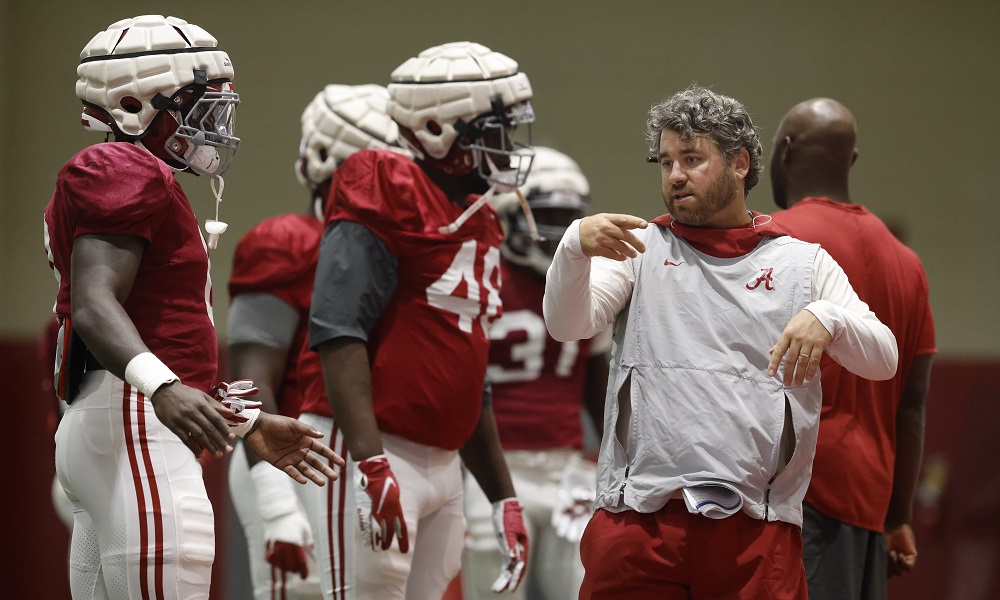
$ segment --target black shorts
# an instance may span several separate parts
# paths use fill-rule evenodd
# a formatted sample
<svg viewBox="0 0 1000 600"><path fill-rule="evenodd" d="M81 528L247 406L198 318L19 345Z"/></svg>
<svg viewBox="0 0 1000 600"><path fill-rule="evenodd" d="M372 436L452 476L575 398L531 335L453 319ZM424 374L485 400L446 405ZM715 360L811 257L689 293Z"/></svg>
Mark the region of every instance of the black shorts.
<svg viewBox="0 0 1000 600"><path fill-rule="evenodd" d="M802 532L803 540L803 559L809 591L809 600L887 600L887 559L885 538L882 533L848 525L821 513L807 503L803 503L804 520Z"/></svg>

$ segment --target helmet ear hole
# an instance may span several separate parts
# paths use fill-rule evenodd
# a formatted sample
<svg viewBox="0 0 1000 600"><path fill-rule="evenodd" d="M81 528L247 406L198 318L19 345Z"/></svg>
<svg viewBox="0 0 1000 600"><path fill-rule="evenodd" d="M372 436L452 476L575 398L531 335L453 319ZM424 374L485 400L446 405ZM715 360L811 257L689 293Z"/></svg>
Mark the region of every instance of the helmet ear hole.
<svg viewBox="0 0 1000 600"><path fill-rule="evenodd" d="M127 112L133 114L137 114L142 111L142 105L141 101L133 96L123 96L119 102L120 106Z"/></svg>
<svg viewBox="0 0 1000 600"><path fill-rule="evenodd" d="M326 148L320 148L318 153L319 155L320 161L325 163L327 161L328 155Z"/></svg>
<svg viewBox="0 0 1000 600"><path fill-rule="evenodd" d="M437 136L442 133L442 129L440 125L435 121L432 120L427 122L426 127L427 131L431 133L432 135Z"/></svg>

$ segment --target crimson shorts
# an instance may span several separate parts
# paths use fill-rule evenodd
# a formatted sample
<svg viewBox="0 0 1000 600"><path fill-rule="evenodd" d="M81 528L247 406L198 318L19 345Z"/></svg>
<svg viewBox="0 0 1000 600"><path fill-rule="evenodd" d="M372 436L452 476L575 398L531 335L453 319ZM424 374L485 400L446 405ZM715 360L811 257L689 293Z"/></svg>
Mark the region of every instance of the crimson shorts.
<svg viewBox="0 0 1000 600"><path fill-rule="evenodd" d="M594 514L581 540L581 556L586 571L580 594L580 600L616 599L641 600L705 599L718 600L806 600L807 586L802 560L802 536L798 526L778 521L770 522L754 519L741 512L720 520L689 513L684 502L673 500L655 513L644 514L630 510L614 513L601 509Z"/></svg>

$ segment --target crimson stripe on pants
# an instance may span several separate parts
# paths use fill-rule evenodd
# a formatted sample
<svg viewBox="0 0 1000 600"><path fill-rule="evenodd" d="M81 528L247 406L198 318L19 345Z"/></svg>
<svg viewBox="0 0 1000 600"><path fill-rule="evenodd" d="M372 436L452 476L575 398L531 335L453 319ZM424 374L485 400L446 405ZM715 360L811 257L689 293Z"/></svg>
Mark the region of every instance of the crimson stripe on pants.
<svg viewBox="0 0 1000 600"><path fill-rule="evenodd" d="M137 498L137 510L140 534L140 591L144 600L150 598L146 574L148 567L148 524L145 517L146 509L145 494L139 472L138 461L135 450L131 421L132 404L130 400L131 392L131 386L125 382L122 401L122 407L124 430L127 451Z"/></svg>
<svg viewBox="0 0 1000 600"><path fill-rule="evenodd" d="M334 599L346 597L347 582L345 580L345 568L346 562L344 540L344 532L345 522L344 505L346 493L346 477L341 476L338 480L336 491L332 485L328 486L326 511L327 515L327 534ZM337 522L337 543L335 549L333 530L333 500L336 492L339 502L336 518ZM342 437L338 454L343 457L347 457L346 441ZM330 436L331 443L335 444L339 432L338 427L334 423ZM334 467L331 460L330 465ZM335 567L339 564L339 569Z"/></svg>
<svg viewBox="0 0 1000 600"><path fill-rule="evenodd" d="M139 435L143 461L150 488L150 495L152 502L154 525L154 546L155 550L154 567L154 577L156 593L158 598L165 598L164 591L164 546L163 521L157 482L148 445L147 432L145 420L144 397L143 393L137 393L137 399L136 406L140 408L137 412Z"/></svg>
<svg viewBox="0 0 1000 600"><path fill-rule="evenodd" d="M345 523L347 516L345 512L346 492L347 486L346 477L340 477L338 486L340 503L339 504L340 511L337 518L338 524L339 544L339 551L338 553L341 572L341 579L344 580L346 573L346 558L345 554L346 550L344 543L345 527ZM341 457L348 457L346 439L341 435L340 454ZM346 597L346 591L348 586L353 584L343 581L342 586L344 591L341 597Z"/></svg>

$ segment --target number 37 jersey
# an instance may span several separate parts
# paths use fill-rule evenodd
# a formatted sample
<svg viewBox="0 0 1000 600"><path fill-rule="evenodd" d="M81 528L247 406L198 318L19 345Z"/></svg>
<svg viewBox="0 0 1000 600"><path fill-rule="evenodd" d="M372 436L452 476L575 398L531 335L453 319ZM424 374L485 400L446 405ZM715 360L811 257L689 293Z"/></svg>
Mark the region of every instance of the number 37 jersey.
<svg viewBox="0 0 1000 600"><path fill-rule="evenodd" d="M488 354L490 322L500 315L499 245L504 234L494 209L484 205L453 233L441 232L467 208L450 201L413 161L389 151L367 150L353 154L337 171L327 210L327 222L346 220L359 223L375 234L397 261L397 288L370 332L368 342L374 408L381 431L427 445L455 450L465 443L479 419ZM468 204L479 197L471 195Z"/></svg>

